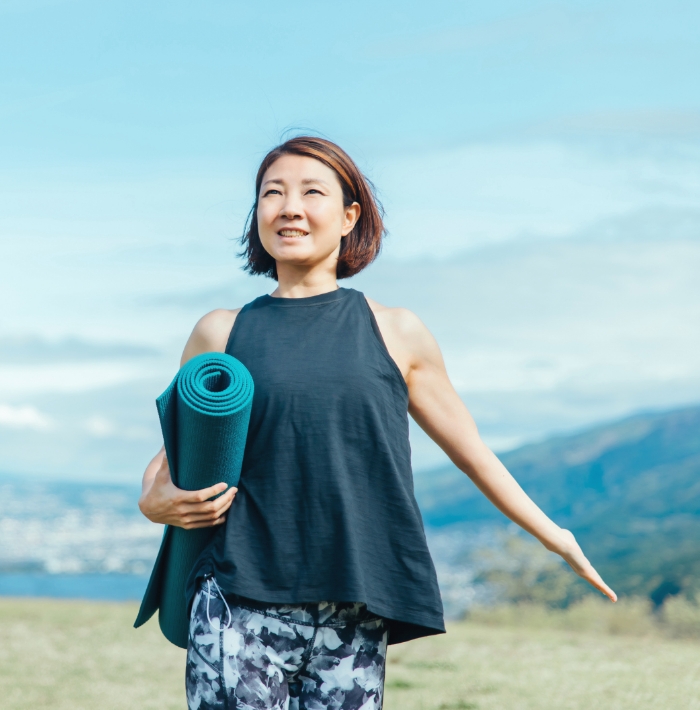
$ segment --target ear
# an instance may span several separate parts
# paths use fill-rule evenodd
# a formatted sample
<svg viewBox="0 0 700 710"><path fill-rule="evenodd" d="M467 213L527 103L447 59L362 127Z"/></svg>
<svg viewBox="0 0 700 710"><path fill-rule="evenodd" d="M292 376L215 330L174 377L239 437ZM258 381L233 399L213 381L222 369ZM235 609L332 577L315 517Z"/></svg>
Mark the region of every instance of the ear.
<svg viewBox="0 0 700 710"><path fill-rule="evenodd" d="M347 236L353 229L359 219L361 212L361 207L359 203L354 202L346 208L345 207L343 226L342 225L341 236L343 237Z"/></svg>

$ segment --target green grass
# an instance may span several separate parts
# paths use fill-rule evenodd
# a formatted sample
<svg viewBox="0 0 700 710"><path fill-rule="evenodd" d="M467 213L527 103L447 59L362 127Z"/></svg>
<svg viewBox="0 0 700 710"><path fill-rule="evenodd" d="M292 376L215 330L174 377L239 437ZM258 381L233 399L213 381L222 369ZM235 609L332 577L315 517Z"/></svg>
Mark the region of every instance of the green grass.
<svg viewBox="0 0 700 710"><path fill-rule="evenodd" d="M169 644L162 636L156 622L138 630L132 628L138 607L133 604L103 603L76 601L1 599L0 605L0 706L5 710L118 710L181 710L187 706L184 700L184 651Z"/></svg>
<svg viewBox="0 0 700 710"><path fill-rule="evenodd" d="M389 656L385 710L667 710L700 710L700 644L696 641L668 639L656 634L637 636L494 625L472 622L449 625L447 636L429 638L391 648Z"/></svg>
<svg viewBox="0 0 700 710"><path fill-rule="evenodd" d="M666 710L700 710L700 644L697 640L669 639L652 627L609 625L603 630L575 630L531 616L529 624L522 623L522 614L493 616L449 625L448 634L390 647L387 673L385 710ZM0 599L0 706L5 710L93 710L184 710L184 652L165 641L154 621L136 631L131 626L137 610L133 604Z"/></svg>

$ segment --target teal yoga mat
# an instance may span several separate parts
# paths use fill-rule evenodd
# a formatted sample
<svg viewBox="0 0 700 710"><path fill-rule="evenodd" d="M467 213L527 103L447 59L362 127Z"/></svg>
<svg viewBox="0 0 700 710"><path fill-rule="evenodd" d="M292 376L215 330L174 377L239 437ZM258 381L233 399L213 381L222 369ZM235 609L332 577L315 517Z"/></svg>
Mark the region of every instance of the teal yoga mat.
<svg viewBox="0 0 700 710"><path fill-rule="evenodd" d="M169 386L156 401L167 456L173 482L177 487L188 490L202 489L220 482L238 486L253 398L253 380L245 366L232 356L221 353L205 353L191 359L179 371ZM158 609L160 629L169 641L183 648L187 648L188 626L185 592L185 584L193 565L214 534L214 528L187 530L178 527L166 526L160 549L134 627L142 626Z"/></svg>

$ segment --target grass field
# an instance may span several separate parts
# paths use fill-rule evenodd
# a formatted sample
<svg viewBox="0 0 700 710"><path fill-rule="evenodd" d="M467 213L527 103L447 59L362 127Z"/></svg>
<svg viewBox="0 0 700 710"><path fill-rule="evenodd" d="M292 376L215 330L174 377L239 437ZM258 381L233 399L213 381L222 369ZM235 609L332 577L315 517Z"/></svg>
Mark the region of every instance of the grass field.
<svg viewBox="0 0 700 710"><path fill-rule="evenodd" d="M451 624L447 635L390 647L386 686L385 710L700 710L700 642L665 638L649 628L636 634L578 631L543 626L533 627L483 620ZM0 706L5 710L123 710L184 710L183 679L184 652L165 641L153 621L139 631L131 628L137 607L131 604L0 599Z"/></svg>

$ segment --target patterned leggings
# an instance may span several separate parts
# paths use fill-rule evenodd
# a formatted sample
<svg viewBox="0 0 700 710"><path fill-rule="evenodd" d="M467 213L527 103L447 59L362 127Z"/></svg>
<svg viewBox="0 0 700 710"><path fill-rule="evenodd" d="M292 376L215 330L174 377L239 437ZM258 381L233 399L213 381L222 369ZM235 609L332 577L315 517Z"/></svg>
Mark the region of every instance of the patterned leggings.
<svg viewBox="0 0 700 710"><path fill-rule="evenodd" d="M369 612L364 604L323 602L313 604L269 606L237 598L232 604L223 597L213 576L204 580L193 602L187 658L186 688L189 710L381 710L388 633L385 622Z"/></svg>

